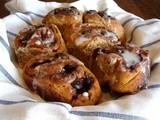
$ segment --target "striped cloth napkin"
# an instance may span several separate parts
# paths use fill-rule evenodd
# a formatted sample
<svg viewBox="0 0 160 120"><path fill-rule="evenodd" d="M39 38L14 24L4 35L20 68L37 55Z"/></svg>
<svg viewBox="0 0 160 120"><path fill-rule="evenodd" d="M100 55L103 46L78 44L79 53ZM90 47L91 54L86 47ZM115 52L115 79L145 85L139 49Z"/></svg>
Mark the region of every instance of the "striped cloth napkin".
<svg viewBox="0 0 160 120"><path fill-rule="evenodd" d="M49 3L45 2L41 2L37 0L12 0L6 4L7 9L12 13L10 15L0 20L0 84L0 120L111 120L115 119L132 120L160 120L160 53L160 20L156 19L144 20L141 18L125 11L118 6L113 0L82 0L68 4L69 3L61 3L53 2ZM40 24L44 16L51 10L61 6L74 6L83 11L92 9L99 10L106 10L115 17L120 20L125 30L126 35L128 42L134 43L143 48L149 50L151 58L151 75L149 84L147 89L142 90L136 94L132 95L127 95L115 99L111 99L107 98L100 104L93 106L89 106L73 107L68 104L59 102L46 102L37 95L28 91L20 74L17 69L12 48L15 37L18 32L23 28L29 25L36 25Z"/></svg>

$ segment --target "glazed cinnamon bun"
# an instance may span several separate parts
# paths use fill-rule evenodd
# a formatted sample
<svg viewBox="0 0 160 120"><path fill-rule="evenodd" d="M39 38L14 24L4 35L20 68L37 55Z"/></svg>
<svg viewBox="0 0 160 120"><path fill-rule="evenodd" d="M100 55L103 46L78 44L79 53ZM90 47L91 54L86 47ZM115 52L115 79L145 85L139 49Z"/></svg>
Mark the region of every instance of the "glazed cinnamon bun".
<svg viewBox="0 0 160 120"><path fill-rule="evenodd" d="M97 104L101 97L101 90L98 81L95 77L84 65L84 64L74 57L65 53L61 53L57 52L58 53L46 54L42 54L30 59L25 65L23 69L23 77L30 90L34 91L36 93L41 96L44 100L49 101L54 101L65 102L70 104L73 106L92 105Z"/></svg>
<svg viewBox="0 0 160 120"><path fill-rule="evenodd" d="M100 47L101 48L110 47L116 45L114 44L119 44L120 42L116 34L111 31L108 31L105 27L96 25L95 24L85 23L87 24L82 24L72 25L71 24L70 29L64 29L64 39L66 43L66 45L68 49L69 53L75 56L79 59L84 62L87 67L90 67L92 59L93 50Z"/></svg>
<svg viewBox="0 0 160 120"><path fill-rule="evenodd" d="M39 26L30 26L21 30L17 36L16 35L15 42L15 47L14 47L16 55L17 55L19 66L22 68L27 61L34 56L38 54L44 53L47 52L67 52L67 50L64 41L60 32L58 28L54 25L41 25Z"/></svg>
<svg viewBox="0 0 160 120"><path fill-rule="evenodd" d="M94 51L93 60L94 60L92 66L92 71L99 81L100 85L103 86L107 84L108 84L111 90L120 93L125 93L132 94L137 92L141 89L147 84L150 73L150 65L149 54L147 50L144 50L133 45L127 44L123 45L124 46L121 45L115 46L110 49L103 49L99 48Z"/></svg>
<svg viewBox="0 0 160 120"><path fill-rule="evenodd" d="M63 28L66 26L70 25L71 24L78 24L82 23L83 14L75 7L71 6L72 7L65 7L57 8L51 11L44 17L43 22L43 23L48 24L54 24L58 26L58 27L61 31L62 32L63 32Z"/></svg>
<svg viewBox="0 0 160 120"><path fill-rule="evenodd" d="M98 11L98 12L94 10L88 10L90 11L86 11L83 16L84 20L84 23L94 23L100 25L105 26L105 28L115 33L121 41L121 42L125 42L126 41L125 36L124 29L119 21L119 20L116 19L116 18L109 15L106 15L108 14L104 11Z"/></svg>

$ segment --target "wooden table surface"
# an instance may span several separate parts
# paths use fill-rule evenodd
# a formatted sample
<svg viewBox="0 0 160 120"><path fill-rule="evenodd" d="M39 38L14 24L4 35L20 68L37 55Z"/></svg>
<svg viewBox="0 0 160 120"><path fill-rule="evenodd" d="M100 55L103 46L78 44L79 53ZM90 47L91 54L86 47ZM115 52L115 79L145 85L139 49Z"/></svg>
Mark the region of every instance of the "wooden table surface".
<svg viewBox="0 0 160 120"><path fill-rule="evenodd" d="M160 0L115 0L119 6L125 10L141 17L145 19L155 18L159 18L160 20ZM9 13L6 9L4 5L7 2L11 0L0 0L0 6L1 4L0 13L0 18L2 18L8 15ZM75 0L43 0L46 1L59 1L68 2L77 1Z"/></svg>

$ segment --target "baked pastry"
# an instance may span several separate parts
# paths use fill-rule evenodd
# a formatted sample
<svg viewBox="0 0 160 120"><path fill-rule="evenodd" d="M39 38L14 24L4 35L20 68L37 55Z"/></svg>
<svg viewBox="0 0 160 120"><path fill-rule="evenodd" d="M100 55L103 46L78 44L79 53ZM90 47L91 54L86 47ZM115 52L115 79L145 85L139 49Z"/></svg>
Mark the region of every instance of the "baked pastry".
<svg viewBox="0 0 160 120"><path fill-rule="evenodd" d="M116 44L120 43L119 39L118 38L115 33L112 32L107 30L104 26L99 26L95 24L85 23L87 24L81 24L71 25L69 28L71 29L64 29L64 33L65 33L63 36L67 47L70 54L74 55L75 56L79 59L84 62L87 67L91 67L90 66L92 62L92 56L94 49L99 48L99 47L102 48L114 46Z"/></svg>
<svg viewBox="0 0 160 120"><path fill-rule="evenodd" d="M122 45L115 46L110 49L101 49L99 48L94 51L93 60L94 60L92 66L92 71L99 81L100 85L103 86L107 84L108 84L111 90L120 93L125 93L132 94L137 92L147 84L150 73L150 65L149 54L147 50L144 50L133 45L127 44L126 42L126 44L122 46Z"/></svg>
<svg viewBox="0 0 160 120"><path fill-rule="evenodd" d="M54 24L58 26L58 27L61 31L62 33L63 31L63 29L66 25L66 27L71 24L77 24L82 23L83 14L75 7L71 6L72 7L63 7L57 8L51 11L44 17L43 22L43 23L48 24Z"/></svg>
<svg viewBox="0 0 160 120"><path fill-rule="evenodd" d="M61 53L57 52L58 53L36 55L37 56L29 60L25 65L23 71L23 76L24 80L30 89L41 96L44 100L49 101L54 101L65 102L70 104L73 106L92 105L97 104L101 97L101 90L98 81L95 77L84 65L84 64L74 57L65 53Z"/></svg>
<svg viewBox="0 0 160 120"><path fill-rule="evenodd" d="M90 11L86 11L83 16L84 19L84 23L94 23L99 25L106 26L104 27L110 31L114 32L118 37L121 41L121 42L125 42L126 41L125 36L124 29L119 21L119 20L116 19L116 18L109 15L106 15L108 14L104 11L100 11L98 12L94 10L88 10Z"/></svg>
<svg viewBox="0 0 160 120"><path fill-rule="evenodd" d="M15 42L15 47L14 47L16 55L17 55L19 66L22 68L27 61L34 56L38 54L44 53L47 52L67 52L67 50L64 41L60 32L58 28L54 25L41 25L39 26L30 26L21 30L17 36L16 35Z"/></svg>

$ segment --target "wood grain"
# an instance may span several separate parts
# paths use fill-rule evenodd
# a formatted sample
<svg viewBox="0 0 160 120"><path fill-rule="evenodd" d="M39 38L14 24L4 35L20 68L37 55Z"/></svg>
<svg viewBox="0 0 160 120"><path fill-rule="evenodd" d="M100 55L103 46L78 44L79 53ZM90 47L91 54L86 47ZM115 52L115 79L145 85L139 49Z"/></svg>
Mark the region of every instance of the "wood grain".
<svg viewBox="0 0 160 120"><path fill-rule="evenodd" d="M145 19L155 18L159 18L160 20L160 1L158 0L115 0L119 6L125 10L141 17Z"/></svg>
<svg viewBox="0 0 160 120"><path fill-rule="evenodd" d="M160 20L160 0L115 0L120 7L127 11L132 13L145 19L155 18L159 18ZM0 6L1 4L0 11L0 18L2 18L8 15L9 13L6 9L4 5L7 2L11 0L0 0ZM66 2L72 2L77 0L41 0L44 1L49 1Z"/></svg>

